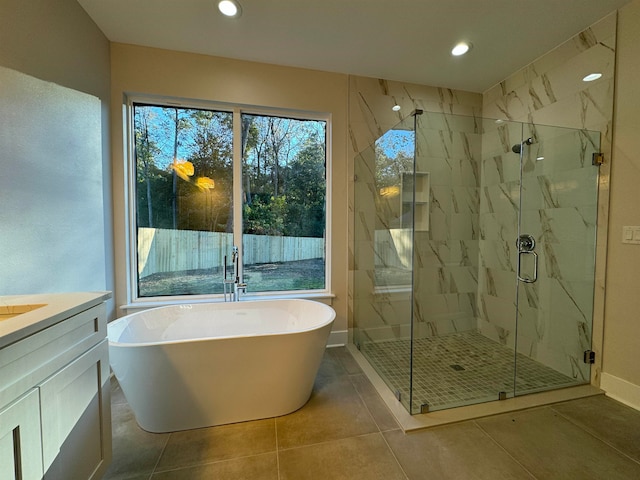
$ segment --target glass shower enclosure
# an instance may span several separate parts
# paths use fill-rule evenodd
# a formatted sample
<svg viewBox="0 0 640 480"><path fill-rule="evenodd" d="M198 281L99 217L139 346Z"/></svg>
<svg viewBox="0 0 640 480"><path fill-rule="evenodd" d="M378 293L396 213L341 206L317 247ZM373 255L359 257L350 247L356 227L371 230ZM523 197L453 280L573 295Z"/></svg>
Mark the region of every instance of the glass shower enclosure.
<svg viewBox="0 0 640 480"><path fill-rule="evenodd" d="M592 164L593 154L599 152L600 132L417 111L390 130L355 158L354 293L354 343L410 413L415 414L507 398L589 382L597 211L598 167Z"/></svg>

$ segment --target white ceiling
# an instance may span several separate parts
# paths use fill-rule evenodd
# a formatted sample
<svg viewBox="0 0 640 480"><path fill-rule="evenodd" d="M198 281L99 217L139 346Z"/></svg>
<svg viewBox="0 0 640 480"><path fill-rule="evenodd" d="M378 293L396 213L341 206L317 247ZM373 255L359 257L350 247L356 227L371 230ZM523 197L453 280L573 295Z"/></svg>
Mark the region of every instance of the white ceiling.
<svg viewBox="0 0 640 480"><path fill-rule="evenodd" d="M629 1L625 0L239 0L244 12L239 19L224 19L218 12L215 0L77 0L111 41L283 65L301 67L480 92L484 91ZM450 55L451 48L461 40L472 41L473 49L466 56L457 58Z"/></svg>

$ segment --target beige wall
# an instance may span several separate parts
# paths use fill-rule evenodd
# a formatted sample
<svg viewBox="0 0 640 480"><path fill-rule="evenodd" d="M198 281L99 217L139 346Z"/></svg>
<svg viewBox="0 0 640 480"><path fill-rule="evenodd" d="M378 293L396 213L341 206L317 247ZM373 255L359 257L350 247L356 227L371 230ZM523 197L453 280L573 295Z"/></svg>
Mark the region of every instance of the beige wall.
<svg viewBox="0 0 640 480"><path fill-rule="evenodd" d="M640 145L638 141L640 130L640 50L640 1L636 0L619 10L618 28L616 88L611 185L608 252L607 259L603 368L606 384L609 388L618 391L622 399L640 408L640 364L639 360L640 334L640 289L635 277L640 271L640 245L621 244L623 225L640 225Z"/></svg>
<svg viewBox="0 0 640 480"><path fill-rule="evenodd" d="M102 99L107 99L109 94L109 41L75 0L31 0L27 2L23 0L1 0L0 5L0 18L4 19L0 32L0 64L29 75L96 96Z"/></svg>
<svg viewBox="0 0 640 480"><path fill-rule="evenodd" d="M128 303L126 270L125 193L125 160L123 156L122 116L123 98L126 93L139 93L188 99L198 99L247 105L327 113L331 115L332 157L331 184L331 289L335 296L332 303L337 315L333 331L347 331L347 272L345 266L347 262L347 104L348 78L344 75L263 64L112 43L111 53L112 65L112 134L116 240L117 278L116 302L119 306Z"/></svg>
<svg viewBox="0 0 640 480"><path fill-rule="evenodd" d="M92 205L99 205L100 211L92 211L93 220L105 217L103 225L92 225L102 238L91 239L97 246L88 259L74 257L68 246L74 241L81 242L84 234L83 225L70 215L63 219L64 223L56 223L44 213L48 207L62 209L72 193L82 190L83 179L57 171L58 177L52 178L52 168L34 168L27 165L39 155L47 161L42 167L69 165L76 160L78 149L74 148L71 141L66 145L56 145L48 151L46 144L37 152L26 153L28 148L18 149L18 157L6 158L7 148L3 148L4 156L0 157L4 169L16 168L18 174L28 175L30 181L22 183L16 181L16 176L7 176L8 183L2 185L2 195L10 199L22 194L26 200L21 208L39 218L49 234L40 239L42 246L31 250L27 255L33 257L41 255L43 261L57 259L79 265L99 261L99 267L78 277L74 282L61 282L54 268L41 268L33 283L33 290L13 293L36 293L36 288L51 291L78 290L89 284L92 288L113 289L113 263L110 174L102 176L102 172L109 171L109 138L108 117L110 69L109 41L75 0L3 0L0 4L0 18L4 19L0 33L0 66L25 75L23 89L42 87L47 96L43 98L42 107L62 103L48 118L37 109L30 119L26 106L14 112L27 124L40 125L53 139L62 134L64 124L54 124L53 116L68 114L74 117L82 116L89 96L98 98L97 117L97 151L88 158L82 158L82 165L98 175L91 187L98 189L98 199L94 196ZM32 233L36 225L23 225L23 218L12 223L6 216L2 220L3 230L14 229L14 243L20 235ZM9 140L12 148L24 141L19 135ZM18 263L15 258L8 258L4 264L5 274L10 264ZM22 245L14 245L11 251L17 256ZM34 149L34 142L27 142L29 148ZM19 161L23 153L25 162ZM75 266L67 270L78 271ZM5 87L0 94L8 93ZM56 158L50 158L55 150Z"/></svg>

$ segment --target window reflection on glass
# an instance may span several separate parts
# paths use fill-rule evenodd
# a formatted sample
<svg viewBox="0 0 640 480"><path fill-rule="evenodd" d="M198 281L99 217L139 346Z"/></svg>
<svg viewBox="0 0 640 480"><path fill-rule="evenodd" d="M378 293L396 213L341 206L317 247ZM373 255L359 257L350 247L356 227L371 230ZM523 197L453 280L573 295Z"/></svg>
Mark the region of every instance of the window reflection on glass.
<svg viewBox="0 0 640 480"><path fill-rule="evenodd" d="M138 292L140 297L172 295L222 293L222 286L215 269L222 265L224 256L232 243L233 217L232 213L233 149L233 114L229 112L134 104L134 123L136 170L136 198L138 277Z"/></svg>
<svg viewBox="0 0 640 480"><path fill-rule="evenodd" d="M321 289L325 288L325 257L326 127L326 121L306 120L269 116L243 114L242 118L243 132L243 231L244 277L251 291L283 291Z"/></svg>
<svg viewBox="0 0 640 480"><path fill-rule="evenodd" d="M133 130L135 141L135 195L137 274L137 293L139 297L222 294L223 265L226 256L229 267L232 245L242 245L241 270L249 292L263 292L325 289L327 284L325 279L326 179L326 121L238 113L235 121L241 124L242 138L233 138L234 112L133 103ZM242 187L234 192L234 140L241 142L242 160L241 176L235 179ZM234 208L238 210L236 218L242 218L242 229L233 223Z"/></svg>

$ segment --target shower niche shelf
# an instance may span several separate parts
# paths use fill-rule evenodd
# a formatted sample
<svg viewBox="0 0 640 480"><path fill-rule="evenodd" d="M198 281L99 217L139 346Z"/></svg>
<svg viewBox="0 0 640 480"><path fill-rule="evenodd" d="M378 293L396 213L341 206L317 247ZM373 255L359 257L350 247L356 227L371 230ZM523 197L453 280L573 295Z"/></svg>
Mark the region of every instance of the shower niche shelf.
<svg viewBox="0 0 640 480"><path fill-rule="evenodd" d="M413 228L417 231L429 231L430 191L430 174L427 172L407 172L402 174L401 179L401 216L402 228ZM415 205L414 202L414 181L415 183ZM415 211L412 217L412 208ZM412 223L413 217L415 220L415 224Z"/></svg>

